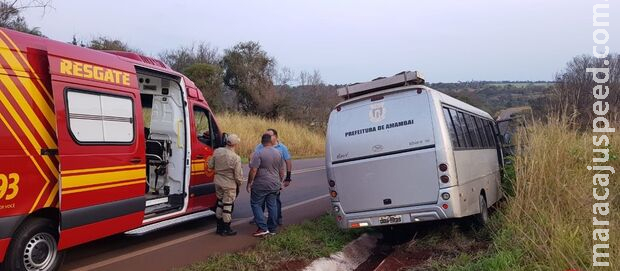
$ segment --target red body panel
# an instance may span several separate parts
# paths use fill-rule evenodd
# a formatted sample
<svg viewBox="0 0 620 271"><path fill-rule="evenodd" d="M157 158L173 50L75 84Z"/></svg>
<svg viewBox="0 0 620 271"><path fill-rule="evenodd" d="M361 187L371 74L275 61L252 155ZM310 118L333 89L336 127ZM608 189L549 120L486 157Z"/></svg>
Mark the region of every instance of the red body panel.
<svg viewBox="0 0 620 271"><path fill-rule="evenodd" d="M144 210L111 217L106 217L99 221L89 221L88 212L94 208L144 197L145 179L145 144L140 95L136 74L136 65L180 77L191 94L188 98L192 144L192 162L203 164L202 171L191 174L190 187L213 183L213 174L206 169L206 161L213 152L212 148L200 143L195 135L192 106L198 105L209 110L208 105L201 93L190 80L154 59L133 54L114 52L110 54L0 28L0 181L7 181L7 190L0 182L0 220L5 217L34 215L43 208L51 208L60 211L62 218L57 219L61 229L60 250L69 247L131 229L142 225ZM69 88L131 98L134 106L134 142L124 145L79 145L69 132L65 92ZM215 194L190 195L186 213L204 210L215 206ZM11 239L0 235L0 263L4 257ZM71 225L63 226L69 216L79 218Z"/></svg>
<svg viewBox="0 0 620 271"><path fill-rule="evenodd" d="M103 202L111 202L129 198L139 193L144 193L144 184L131 184L116 188L100 189L91 191L87 191L68 195L63 193L62 198L62 207L68 209L75 209L80 207L89 206L100 204Z"/></svg>
<svg viewBox="0 0 620 271"><path fill-rule="evenodd" d="M143 213L137 213L115 218L105 222L106 223L94 223L87 226L73 228L68 230L62 231L59 246L60 250L105 237L122 232L128 227L127 221L132 221L136 219L140 219L143 217Z"/></svg>
<svg viewBox="0 0 620 271"><path fill-rule="evenodd" d="M5 238L7 239L0 239L0 261L1 263L4 259L4 257L8 248L11 239L9 238Z"/></svg>

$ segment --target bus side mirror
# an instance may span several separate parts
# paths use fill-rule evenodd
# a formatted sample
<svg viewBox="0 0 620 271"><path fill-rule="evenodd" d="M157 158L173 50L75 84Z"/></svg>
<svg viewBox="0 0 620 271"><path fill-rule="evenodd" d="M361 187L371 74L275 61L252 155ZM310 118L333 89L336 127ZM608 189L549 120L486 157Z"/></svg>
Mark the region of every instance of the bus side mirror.
<svg viewBox="0 0 620 271"><path fill-rule="evenodd" d="M503 136L503 143L506 144L511 144L511 135L508 133L504 133Z"/></svg>

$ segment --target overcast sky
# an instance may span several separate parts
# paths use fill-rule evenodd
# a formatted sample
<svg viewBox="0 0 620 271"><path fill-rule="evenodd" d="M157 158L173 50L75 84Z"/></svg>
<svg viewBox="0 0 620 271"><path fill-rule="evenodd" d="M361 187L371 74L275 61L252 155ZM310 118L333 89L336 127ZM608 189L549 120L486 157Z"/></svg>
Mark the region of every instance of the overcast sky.
<svg viewBox="0 0 620 271"><path fill-rule="evenodd" d="M195 1L117 0L95 1L73 0L52 0L53 9L28 11L24 14L30 26L38 26L47 37L69 42L74 34L83 41L101 35L120 39L150 55L156 55L161 51L203 40L222 50L242 41L258 41L268 53L276 58L279 65L288 67L296 71L318 69L326 83L350 83L369 80L379 76L391 75L404 70L421 70L430 82L450 82L474 80L550 80L574 55L592 53L592 6L596 3L609 3L604 0L581 1L577 0L537 0L503 1L492 0L410 1L311 0L303 1ZM620 3L610 3L609 45L612 51L620 53Z"/></svg>

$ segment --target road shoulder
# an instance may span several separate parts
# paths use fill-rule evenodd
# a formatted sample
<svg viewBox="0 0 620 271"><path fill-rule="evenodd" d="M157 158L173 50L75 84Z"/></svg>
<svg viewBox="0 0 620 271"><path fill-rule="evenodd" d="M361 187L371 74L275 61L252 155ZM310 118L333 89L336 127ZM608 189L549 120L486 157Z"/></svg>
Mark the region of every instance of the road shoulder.
<svg viewBox="0 0 620 271"><path fill-rule="evenodd" d="M251 235L256 229L254 225L249 224L249 217L233 221L234 229L238 231L237 236L227 237L222 237L215 234L213 229L197 233L181 238L183 240L172 240L168 242L145 248L75 269L76 270L166 270L183 267L199 261L204 260L213 255L239 251L256 245L259 240ZM325 195L283 208L285 226L300 223L306 220L318 217L326 213L329 209L329 198Z"/></svg>

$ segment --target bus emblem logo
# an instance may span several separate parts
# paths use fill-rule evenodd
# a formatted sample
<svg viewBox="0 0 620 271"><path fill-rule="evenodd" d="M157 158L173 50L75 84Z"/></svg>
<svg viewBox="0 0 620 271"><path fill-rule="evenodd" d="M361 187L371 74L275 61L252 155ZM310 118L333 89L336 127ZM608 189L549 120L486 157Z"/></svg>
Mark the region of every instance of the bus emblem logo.
<svg viewBox="0 0 620 271"><path fill-rule="evenodd" d="M382 152L384 148L384 146L382 145L375 145L372 147L372 151L375 152Z"/></svg>
<svg viewBox="0 0 620 271"><path fill-rule="evenodd" d="M371 104L370 107L369 117L371 122L375 123L383 121L385 118L386 110L382 101L381 103Z"/></svg>

